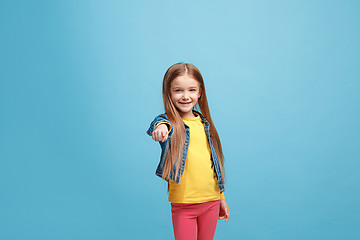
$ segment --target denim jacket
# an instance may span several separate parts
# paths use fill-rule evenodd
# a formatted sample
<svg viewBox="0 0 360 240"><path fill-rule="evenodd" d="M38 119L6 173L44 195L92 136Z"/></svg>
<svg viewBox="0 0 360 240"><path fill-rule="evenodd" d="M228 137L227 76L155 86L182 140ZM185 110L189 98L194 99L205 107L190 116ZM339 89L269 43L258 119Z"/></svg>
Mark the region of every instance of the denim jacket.
<svg viewBox="0 0 360 240"><path fill-rule="evenodd" d="M159 141L162 150L159 163L155 173L158 176L162 178L163 169L167 155L169 151L170 143L173 132L173 127L166 114L165 113L157 116L155 118L151 123L149 129L145 132L151 137L157 123L165 121L171 126L171 129L168 136L168 139L164 142ZM206 119L199 111L192 110L199 115L202 120L208 141L211 151L211 159L213 162L215 171L217 175L217 183L220 189L220 193L224 191L224 183L223 178L221 174L218 157L216 152L211 138L210 139L209 123ZM189 143L190 141L190 127L184 123L185 128L186 132L186 138L185 143L183 149L183 156L182 160L178 174L178 180L176 182L175 179L176 161L171 172L170 173L169 179L174 181L178 184L183 173L186 161Z"/></svg>

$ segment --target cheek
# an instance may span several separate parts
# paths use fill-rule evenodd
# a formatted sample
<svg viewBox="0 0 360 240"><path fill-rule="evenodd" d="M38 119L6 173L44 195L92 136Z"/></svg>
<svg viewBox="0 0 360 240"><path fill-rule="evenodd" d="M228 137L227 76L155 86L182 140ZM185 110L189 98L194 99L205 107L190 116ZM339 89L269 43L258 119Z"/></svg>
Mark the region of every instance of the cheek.
<svg viewBox="0 0 360 240"><path fill-rule="evenodd" d="M176 99L181 98L182 94L180 93L173 93L172 96L175 100Z"/></svg>
<svg viewBox="0 0 360 240"><path fill-rule="evenodd" d="M173 102L177 102L178 98L179 98L177 94L173 94L171 95L171 99Z"/></svg>
<svg viewBox="0 0 360 240"><path fill-rule="evenodd" d="M201 96L200 95L199 93L194 93L193 95L192 93L192 98L197 99Z"/></svg>

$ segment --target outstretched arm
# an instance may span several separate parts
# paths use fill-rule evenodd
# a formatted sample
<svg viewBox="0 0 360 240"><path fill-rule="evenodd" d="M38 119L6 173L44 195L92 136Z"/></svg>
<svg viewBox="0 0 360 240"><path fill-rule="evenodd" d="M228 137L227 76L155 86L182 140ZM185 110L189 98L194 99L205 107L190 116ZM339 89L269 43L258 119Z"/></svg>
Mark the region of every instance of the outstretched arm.
<svg viewBox="0 0 360 240"><path fill-rule="evenodd" d="M171 123L167 118L166 114L161 114L157 116L156 116L152 122L151 122L149 127L147 131L146 132L149 136L153 136L153 132L159 125L165 123L168 128L168 138L171 138L171 136L173 132L173 128Z"/></svg>

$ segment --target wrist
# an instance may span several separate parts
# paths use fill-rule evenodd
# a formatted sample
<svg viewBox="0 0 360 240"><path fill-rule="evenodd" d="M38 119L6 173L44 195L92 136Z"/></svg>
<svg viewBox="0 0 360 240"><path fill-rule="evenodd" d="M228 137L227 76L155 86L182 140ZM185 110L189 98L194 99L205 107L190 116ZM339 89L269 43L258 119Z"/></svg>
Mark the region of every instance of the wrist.
<svg viewBox="0 0 360 240"><path fill-rule="evenodd" d="M164 125L166 126L167 130L169 130L169 128L166 122L159 122L161 123L157 123L155 126L155 128L156 130L159 126Z"/></svg>

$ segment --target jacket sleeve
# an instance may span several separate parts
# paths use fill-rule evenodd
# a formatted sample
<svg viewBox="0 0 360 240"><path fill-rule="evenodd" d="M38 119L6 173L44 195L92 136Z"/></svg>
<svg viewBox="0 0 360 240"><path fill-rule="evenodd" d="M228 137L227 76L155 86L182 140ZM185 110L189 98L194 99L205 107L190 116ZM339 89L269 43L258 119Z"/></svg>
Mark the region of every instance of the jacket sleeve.
<svg viewBox="0 0 360 240"><path fill-rule="evenodd" d="M225 200L224 192L221 192L220 196L220 200Z"/></svg>
<svg viewBox="0 0 360 240"><path fill-rule="evenodd" d="M156 116L152 122L151 122L149 127L147 131L145 132L150 136L152 136L152 134L155 129L159 124L164 123L168 126L169 130L169 133L168 138L170 138L172 136L173 132L173 127L171 123L168 119L166 114L161 114L157 116Z"/></svg>
<svg viewBox="0 0 360 240"><path fill-rule="evenodd" d="M166 124L169 130L169 134L171 132L172 128L171 124L170 124L166 121L161 121L155 124L155 128L154 129L156 129L156 127L160 125L161 124Z"/></svg>

